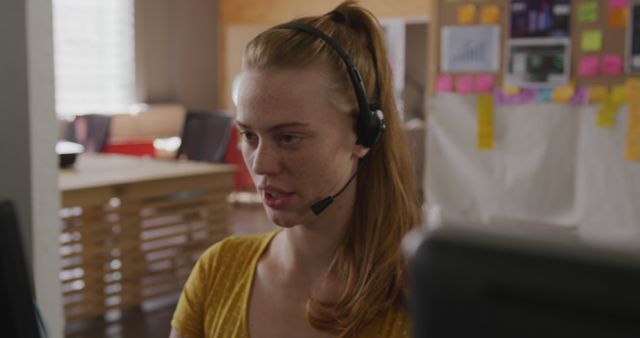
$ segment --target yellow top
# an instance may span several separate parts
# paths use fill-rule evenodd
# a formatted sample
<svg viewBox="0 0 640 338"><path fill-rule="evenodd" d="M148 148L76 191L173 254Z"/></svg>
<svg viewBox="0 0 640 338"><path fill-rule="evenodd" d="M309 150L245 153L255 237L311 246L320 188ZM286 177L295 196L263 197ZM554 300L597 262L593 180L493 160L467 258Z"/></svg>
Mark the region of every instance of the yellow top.
<svg viewBox="0 0 640 338"><path fill-rule="evenodd" d="M210 247L200 258L193 269L184 287L171 324L173 328L188 338L212 337L221 338L249 338L247 318L249 298L254 274L258 260L276 233L275 231L264 235L247 237L230 237ZM409 337L409 324L405 312L399 309L390 309L385 316L369 324L360 337L385 337L396 338Z"/></svg>

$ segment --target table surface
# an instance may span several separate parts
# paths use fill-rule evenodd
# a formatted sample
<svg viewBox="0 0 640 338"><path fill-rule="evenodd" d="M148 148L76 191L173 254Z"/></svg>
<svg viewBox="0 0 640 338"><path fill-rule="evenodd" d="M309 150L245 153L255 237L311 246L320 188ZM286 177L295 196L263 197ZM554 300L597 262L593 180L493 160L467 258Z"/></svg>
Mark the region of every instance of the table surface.
<svg viewBox="0 0 640 338"><path fill-rule="evenodd" d="M61 191L77 190L112 185L125 184L137 182L220 173L221 174L234 172L237 168L233 165L198 162L157 159L136 157L114 154L97 154L87 153L79 156L73 168L61 169L58 176L58 186Z"/></svg>

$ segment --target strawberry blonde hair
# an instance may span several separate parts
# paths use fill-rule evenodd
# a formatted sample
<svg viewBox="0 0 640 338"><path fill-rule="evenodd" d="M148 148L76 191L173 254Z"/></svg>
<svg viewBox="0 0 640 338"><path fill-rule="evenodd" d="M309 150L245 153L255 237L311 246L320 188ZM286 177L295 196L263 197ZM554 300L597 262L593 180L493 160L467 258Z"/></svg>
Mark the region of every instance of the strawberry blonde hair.
<svg viewBox="0 0 640 338"><path fill-rule="evenodd" d="M406 263L401 252L401 242L404 236L418 221L419 210L414 178L407 145L401 126L392 88L392 74L386 56L386 50L378 21L370 12L352 1L346 1L339 5L331 14L301 18L296 20L314 26L335 40L350 57L362 76L369 102L379 104L384 112L387 129L380 142L372 148L357 179L356 199L350 226L346 228L334 255L329 271L331 276L336 276L341 283L340 295L330 301L323 301L311 298L307 301L306 316L311 325L320 330L341 336L355 336L369 323L393 307L403 306L406 295ZM345 66L336 51L319 38L306 32L288 29L272 28L262 33L252 40L244 50L243 69L271 70L284 69L299 69L320 63L328 67L335 83L334 94L341 102L346 102L355 120L358 110L356 98Z"/></svg>

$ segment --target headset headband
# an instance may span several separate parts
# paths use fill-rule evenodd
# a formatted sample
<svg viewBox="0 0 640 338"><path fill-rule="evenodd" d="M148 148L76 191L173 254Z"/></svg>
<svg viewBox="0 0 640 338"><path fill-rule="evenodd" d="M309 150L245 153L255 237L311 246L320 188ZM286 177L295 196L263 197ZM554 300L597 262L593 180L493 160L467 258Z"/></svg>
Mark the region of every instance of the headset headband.
<svg viewBox="0 0 640 338"><path fill-rule="evenodd" d="M384 118L382 113L377 105L369 105L367 98L364 84L361 76L350 58L338 44L336 41L315 27L298 21L293 21L273 27L277 28L291 29L303 31L311 34L322 39L328 45L334 49L343 61L347 68L352 85L354 89L359 108L358 121L358 139L357 143L369 148L375 144L380 138L385 128Z"/></svg>

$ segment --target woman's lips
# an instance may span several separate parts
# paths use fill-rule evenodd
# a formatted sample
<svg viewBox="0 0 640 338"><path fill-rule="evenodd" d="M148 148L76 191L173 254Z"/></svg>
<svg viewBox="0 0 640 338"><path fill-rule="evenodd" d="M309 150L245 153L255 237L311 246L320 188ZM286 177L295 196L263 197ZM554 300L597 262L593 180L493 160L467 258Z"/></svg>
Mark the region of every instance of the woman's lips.
<svg viewBox="0 0 640 338"><path fill-rule="evenodd" d="M284 209L290 204L294 197L294 193L272 190L266 189L268 190L263 190L263 200L266 205L270 208L275 209Z"/></svg>

